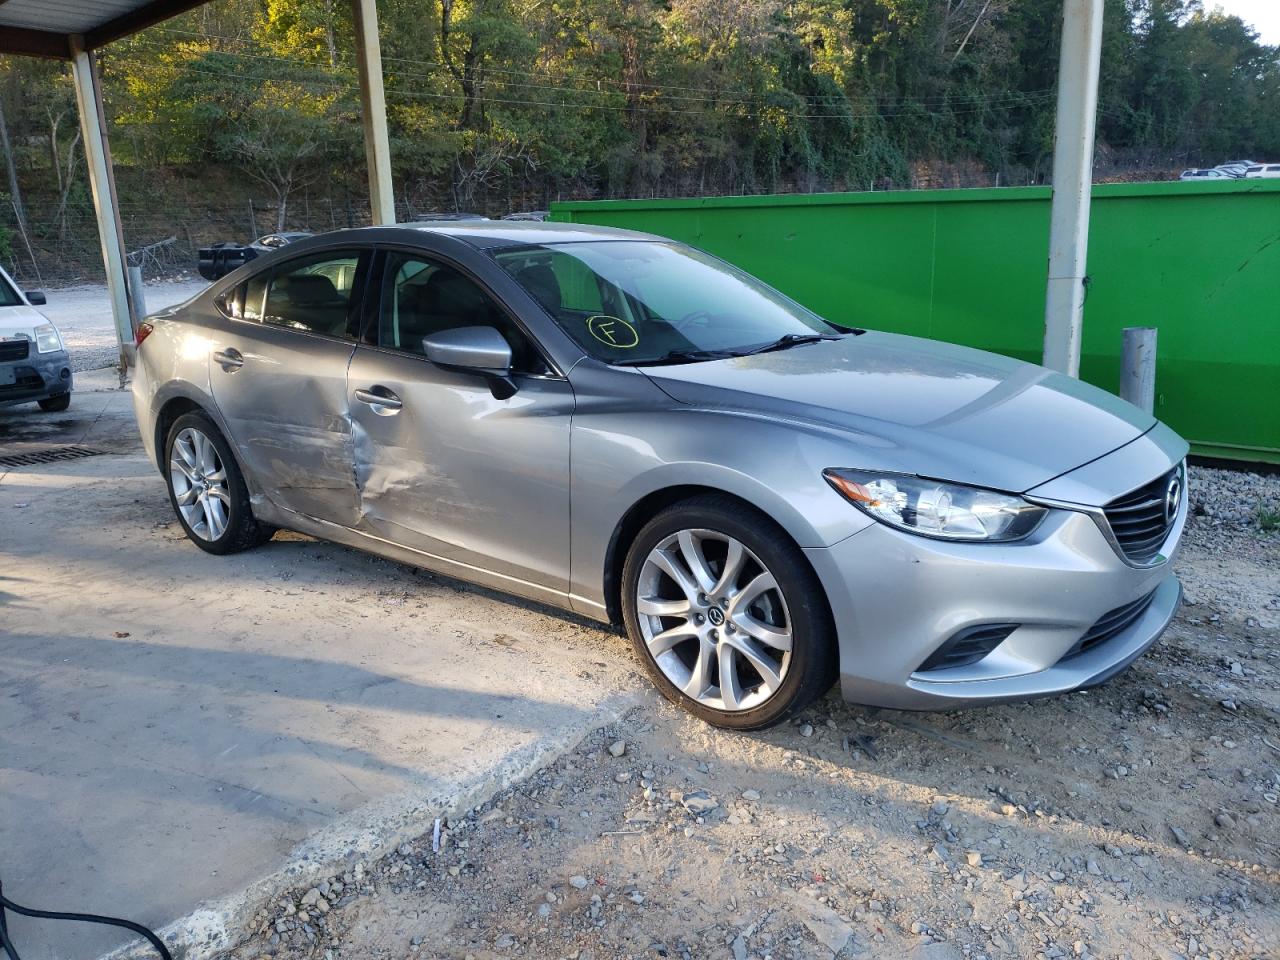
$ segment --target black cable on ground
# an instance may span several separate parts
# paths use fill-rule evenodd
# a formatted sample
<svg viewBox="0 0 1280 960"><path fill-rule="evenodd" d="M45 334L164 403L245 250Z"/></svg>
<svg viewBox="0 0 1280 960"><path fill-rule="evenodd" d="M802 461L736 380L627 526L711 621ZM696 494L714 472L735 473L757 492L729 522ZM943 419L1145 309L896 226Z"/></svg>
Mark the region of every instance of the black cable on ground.
<svg viewBox="0 0 1280 960"><path fill-rule="evenodd" d="M32 908L22 906L4 897L2 883L0 883L0 947L9 960L21 960L10 935L5 914L6 910L35 919L65 920L83 922L120 927L131 931L147 939L163 960L173 960L169 950L154 932L142 925L129 920L92 914L36 910Z"/></svg>

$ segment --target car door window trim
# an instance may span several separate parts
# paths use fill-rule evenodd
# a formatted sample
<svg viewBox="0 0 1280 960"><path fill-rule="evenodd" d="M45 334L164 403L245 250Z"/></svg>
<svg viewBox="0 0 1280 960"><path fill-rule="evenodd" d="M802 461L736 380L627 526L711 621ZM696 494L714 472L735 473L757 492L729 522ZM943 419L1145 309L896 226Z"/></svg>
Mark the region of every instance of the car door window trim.
<svg viewBox="0 0 1280 960"><path fill-rule="evenodd" d="M405 349L383 346L381 342L381 324L382 298L385 294L387 254L398 253L438 263L454 269L477 286L527 339L549 369L550 373L533 373L525 371L512 371L514 377L547 380L568 380L566 375L539 339L533 334L514 309L471 269L446 253L406 244L379 243L374 246L380 254L377 275L378 282L376 295L365 299L373 301L372 320L378 343L371 343L361 340L357 345L403 356L411 356L432 364L425 356Z"/></svg>

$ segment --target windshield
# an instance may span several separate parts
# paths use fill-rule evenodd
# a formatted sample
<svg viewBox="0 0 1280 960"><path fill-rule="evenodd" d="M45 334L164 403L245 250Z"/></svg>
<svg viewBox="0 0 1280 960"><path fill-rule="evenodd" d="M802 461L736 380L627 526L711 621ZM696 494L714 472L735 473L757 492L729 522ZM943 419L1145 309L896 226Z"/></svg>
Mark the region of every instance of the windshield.
<svg viewBox="0 0 1280 960"><path fill-rule="evenodd" d="M642 363L660 361L670 355L695 354L681 359L707 359L724 354L740 353L785 339L834 335L835 327L750 276L710 256L676 243L625 240L577 242L531 246L496 253L495 258L551 315L588 354L610 363Z"/></svg>
<svg viewBox="0 0 1280 960"><path fill-rule="evenodd" d="M14 288L3 274L0 274L0 307L11 306L17 306L22 304L22 300Z"/></svg>

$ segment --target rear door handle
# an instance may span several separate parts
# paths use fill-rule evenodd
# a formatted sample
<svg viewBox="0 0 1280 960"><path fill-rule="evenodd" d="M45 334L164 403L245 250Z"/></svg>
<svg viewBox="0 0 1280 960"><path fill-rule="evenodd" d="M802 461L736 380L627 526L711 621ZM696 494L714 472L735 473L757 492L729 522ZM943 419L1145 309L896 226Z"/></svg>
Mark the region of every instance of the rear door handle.
<svg viewBox="0 0 1280 960"><path fill-rule="evenodd" d="M370 389L359 388L354 391L354 395L357 400L375 407L381 407L389 411L399 411L403 405L402 400L392 391L382 386L376 386Z"/></svg>
<svg viewBox="0 0 1280 960"><path fill-rule="evenodd" d="M213 360L221 366L223 370L229 372L244 366L244 359L242 354L237 350L233 348L213 352Z"/></svg>

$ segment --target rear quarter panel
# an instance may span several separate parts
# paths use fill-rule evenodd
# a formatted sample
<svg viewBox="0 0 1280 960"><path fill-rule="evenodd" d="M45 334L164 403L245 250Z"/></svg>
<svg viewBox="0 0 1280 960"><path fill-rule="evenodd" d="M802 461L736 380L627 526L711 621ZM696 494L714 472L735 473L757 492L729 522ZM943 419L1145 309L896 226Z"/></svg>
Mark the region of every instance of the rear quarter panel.
<svg viewBox="0 0 1280 960"><path fill-rule="evenodd" d="M170 401L180 398L194 402L216 422L225 435L226 427L212 397L209 380L209 357L214 342L205 324L209 322L208 311L217 311L211 304L202 309L198 301L187 305L181 313L162 314L148 319L154 329L138 350L132 388L135 411L145 450L153 463L163 473L163 452L160 448L164 438L156 435L159 414Z"/></svg>

